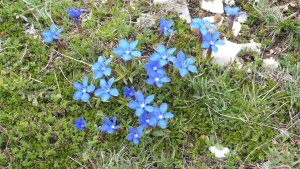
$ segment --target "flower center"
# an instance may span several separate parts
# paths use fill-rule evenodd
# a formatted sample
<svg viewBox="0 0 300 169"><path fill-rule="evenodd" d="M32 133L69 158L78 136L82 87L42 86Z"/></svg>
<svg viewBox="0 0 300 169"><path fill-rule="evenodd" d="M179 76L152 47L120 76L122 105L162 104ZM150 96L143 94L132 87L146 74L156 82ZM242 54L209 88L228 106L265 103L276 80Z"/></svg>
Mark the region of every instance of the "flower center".
<svg viewBox="0 0 300 169"><path fill-rule="evenodd" d="M149 119L146 119L146 122L149 123Z"/></svg>
<svg viewBox="0 0 300 169"><path fill-rule="evenodd" d="M82 88L82 92L85 93L86 93L86 88Z"/></svg>
<svg viewBox="0 0 300 169"><path fill-rule="evenodd" d="M86 127L82 124L81 127L82 128Z"/></svg>
<svg viewBox="0 0 300 169"><path fill-rule="evenodd" d="M183 63L182 61L182 66L185 67L187 67L187 62L185 60Z"/></svg>
<svg viewBox="0 0 300 169"><path fill-rule="evenodd" d="M157 67L155 66L154 65L153 70L157 70Z"/></svg>
<svg viewBox="0 0 300 169"><path fill-rule="evenodd" d="M167 55L165 54L161 57L164 59L168 58L167 57Z"/></svg>
<svg viewBox="0 0 300 169"><path fill-rule="evenodd" d="M158 76L157 78L156 76L155 81L158 82L159 80Z"/></svg>
<svg viewBox="0 0 300 169"><path fill-rule="evenodd" d="M161 114L157 117L160 119L164 118L163 117Z"/></svg>
<svg viewBox="0 0 300 169"><path fill-rule="evenodd" d="M134 137L137 138L138 136L138 134L135 134Z"/></svg>
<svg viewBox="0 0 300 169"><path fill-rule="evenodd" d="M106 65L104 64L100 66L100 68L103 72L106 68Z"/></svg>
<svg viewBox="0 0 300 169"><path fill-rule="evenodd" d="M110 92L110 88L108 87L107 86L104 90L106 91L104 92L108 92L106 93Z"/></svg>
<svg viewBox="0 0 300 169"><path fill-rule="evenodd" d="M126 49L125 52L126 54L130 54L130 50Z"/></svg>
<svg viewBox="0 0 300 169"><path fill-rule="evenodd" d="M211 39L210 44L210 45L214 45L215 44Z"/></svg>
<svg viewBox="0 0 300 169"><path fill-rule="evenodd" d="M169 29L165 26L164 29L166 31Z"/></svg>
<svg viewBox="0 0 300 169"><path fill-rule="evenodd" d="M113 125L110 127L113 129L116 127Z"/></svg>
<svg viewBox="0 0 300 169"><path fill-rule="evenodd" d="M144 102L143 104L142 102L140 105L141 108L144 108L145 106Z"/></svg>

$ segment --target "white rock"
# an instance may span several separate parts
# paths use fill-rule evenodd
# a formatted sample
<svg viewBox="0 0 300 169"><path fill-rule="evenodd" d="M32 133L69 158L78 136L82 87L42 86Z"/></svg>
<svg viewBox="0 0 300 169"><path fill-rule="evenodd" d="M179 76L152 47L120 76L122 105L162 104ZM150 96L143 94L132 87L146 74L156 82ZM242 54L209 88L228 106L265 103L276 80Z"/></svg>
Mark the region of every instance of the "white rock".
<svg viewBox="0 0 300 169"><path fill-rule="evenodd" d="M278 68L279 64L278 61L277 63L273 57L270 58L266 59L263 59L263 63L262 66L267 68L274 69Z"/></svg>
<svg viewBox="0 0 300 169"><path fill-rule="evenodd" d="M244 23L247 19L248 18L248 14L247 13L239 15L238 20L239 23Z"/></svg>
<svg viewBox="0 0 300 169"><path fill-rule="evenodd" d="M242 46L242 50L244 50L248 52L254 51L259 53L260 55L261 51L260 48L261 44L260 43L256 43L252 40L250 40L250 43L241 44Z"/></svg>
<svg viewBox="0 0 300 169"><path fill-rule="evenodd" d="M225 147L221 150L214 146L210 146L212 147L209 147L209 150L218 158L223 158L226 156L224 155L230 152L228 148L226 147Z"/></svg>
<svg viewBox="0 0 300 169"><path fill-rule="evenodd" d="M215 16L212 16L208 17L204 17L203 20L206 20L212 23L215 22L214 17ZM225 18L221 16L221 18L222 18L220 22L216 23L213 24L218 27L222 25L224 19Z"/></svg>
<svg viewBox="0 0 300 169"><path fill-rule="evenodd" d="M191 23L191 18L187 4L186 0L182 0L178 1L174 0L154 0L153 3L156 4L170 4L171 7L172 5L172 9L176 11L179 15L179 17L186 20L188 22L186 23Z"/></svg>
<svg viewBox="0 0 300 169"><path fill-rule="evenodd" d="M239 33L241 29L241 24L238 22L234 22L232 29L233 31L234 36L237 36Z"/></svg>
<svg viewBox="0 0 300 169"><path fill-rule="evenodd" d="M152 26L155 22L155 20L153 16L151 15L145 14L143 14L137 19L137 23L136 23L139 27L144 28L148 28Z"/></svg>
<svg viewBox="0 0 300 169"><path fill-rule="evenodd" d="M233 0L226 0L224 1L225 3L226 4L230 6L235 5L235 1Z"/></svg>
<svg viewBox="0 0 300 169"><path fill-rule="evenodd" d="M217 13L222 14L224 12L224 8L223 5L222 0L215 0L212 2L210 1L202 0L201 7L203 9L209 11L213 13Z"/></svg>
<svg viewBox="0 0 300 169"><path fill-rule="evenodd" d="M228 41L224 41L225 43L225 45L215 45L218 47L218 51L215 53L216 52L212 52L212 56L213 58L211 62L213 64L217 64L221 66L225 65L234 61L237 55L241 50L242 49L242 45L238 44ZM203 50L203 56L206 57L207 50Z"/></svg>

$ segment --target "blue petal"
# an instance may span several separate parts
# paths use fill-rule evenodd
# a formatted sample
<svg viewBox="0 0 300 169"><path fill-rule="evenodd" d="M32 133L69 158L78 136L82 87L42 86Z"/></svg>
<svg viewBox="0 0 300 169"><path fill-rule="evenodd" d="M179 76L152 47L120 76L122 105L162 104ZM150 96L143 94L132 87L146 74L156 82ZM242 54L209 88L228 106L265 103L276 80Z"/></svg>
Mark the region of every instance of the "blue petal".
<svg viewBox="0 0 300 169"><path fill-rule="evenodd" d="M191 65L189 65L188 68L189 71L195 73L197 73L197 68L195 66Z"/></svg>
<svg viewBox="0 0 300 169"><path fill-rule="evenodd" d="M178 61L183 62L184 62L186 57L185 58L185 54L181 51L179 51L177 55Z"/></svg>
<svg viewBox="0 0 300 169"><path fill-rule="evenodd" d="M100 87L103 88L107 87L107 85L105 79L101 79L100 82Z"/></svg>
<svg viewBox="0 0 300 169"><path fill-rule="evenodd" d="M159 120L158 123L159 126L164 129L167 127L167 122L164 120Z"/></svg>
<svg viewBox="0 0 300 169"><path fill-rule="evenodd" d="M99 56L98 58L98 62L99 64L103 64L104 60L103 56Z"/></svg>
<svg viewBox="0 0 300 169"><path fill-rule="evenodd" d="M51 31L48 30L41 33L43 34L41 35L46 36L52 36L52 35Z"/></svg>
<svg viewBox="0 0 300 169"><path fill-rule="evenodd" d="M198 23L193 23L195 22L191 23L191 25L190 25L192 29L194 29L199 30L200 28L200 24Z"/></svg>
<svg viewBox="0 0 300 169"><path fill-rule="evenodd" d="M147 123L151 126L156 126L158 121L158 118L154 116L150 116L149 123Z"/></svg>
<svg viewBox="0 0 300 169"><path fill-rule="evenodd" d="M137 138L133 138L133 142L135 145L139 144L139 140Z"/></svg>
<svg viewBox="0 0 300 169"><path fill-rule="evenodd" d="M145 110L148 112L152 112L153 110L153 106L145 106Z"/></svg>
<svg viewBox="0 0 300 169"><path fill-rule="evenodd" d="M117 89L115 88L114 88L110 90L110 94L113 96L118 96L119 94Z"/></svg>
<svg viewBox="0 0 300 169"><path fill-rule="evenodd" d="M202 36L204 41L210 42L212 39L211 38L211 34L208 33Z"/></svg>
<svg viewBox="0 0 300 169"><path fill-rule="evenodd" d="M159 89L160 88L163 86L163 83L162 83L158 81L157 80L156 85Z"/></svg>
<svg viewBox="0 0 300 169"><path fill-rule="evenodd" d="M110 128L107 124L105 124L100 127L99 128L100 131L105 132Z"/></svg>
<svg viewBox="0 0 300 169"><path fill-rule="evenodd" d="M210 43L206 41L203 41L201 45L202 48L206 49L210 48Z"/></svg>
<svg viewBox="0 0 300 169"><path fill-rule="evenodd" d="M144 130L143 126L139 126L138 128L137 126L137 132L139 136L142 136L143 132L143 128Z"/></svg>
<svg viewBox="0 0 300 169"><path fill-rule="evenodd" d="M73 96L74 100L80 100L83 93L79 91L76 91Z"/></svg>
<svg viewBox="0 0 300 169"><path fill-rule="evenodd" d="M91 92L95 90L95 86L93 85L89 85L87 88L87 92Z"/></svg>
<svg viewBox="0 0 300 169"><path fill-rule="evenodd" d="M169 28L173 25L174 21L173 20L169 20L171 21L168 21L167 26Z"/></svg>
<svg viewBox="0 0 300 169"><path fill-rule="evenodd" d="M168 77L163 77L159 80L164 83L169 82L172 80Z"/></svg>
<svg viewBox="0 0 300 169"><path fill-rule="evenodd" d="M144 109L142 108L137 108L136 111L136 116L140 116L144 113Z"/></svg>
<svg viewBox="0 0 300 169"><path fill-rule="evenodd" d="M187 58L186 61L187 64L189 65L194 63L195 61L195 59L193 58Z"/></svg>
<svg viewBox="0 0 300 169"><path fill-rule="evenodd" d="M111 94L105 93L101 95L101 98L103 102L107 101L111 96L109 95Z"/></svg>
<svg viewBox="0 0 300 169"><path fill-rule="evenodd" d="M218 48L214 45L211 46L212 51L216 53L218 50Z"/></svg>
<svg viewBox="0 0 300 169"><path fill-rule="evenodd" d="M147 104L151 102L152 100L153 102L154 96L155 95L151 95L147 97L146 96L145 103L146 104Z"/></svg>
<svg viewBox="0 0 300 169"><path fill-rule="evenodd" d="M208 32L206 28L200 28L200 31L202 35L206 35Z"/></svg>
<svg viewBox="0 0 300 169"><path fill-rule="evenodd" d="M155 81L153 78L148 78L146 81L146 83L150 85L154 85Z"/></svg>
<svg viewBox="0 0 300 169"><path fill-rule="evenodd" d="M138 45L138 40L134 40L136 41L131 42L129 46L130 46L130 50L134 50L132 49L136 48L137 43Z"/></svg>
<svg viewBox="0 0 300 169"><path fill-rule="evenodd" d="M144 95L139 91L138 90L135 94L135 97L137 101L141 103L144 102Z"/></svg>
<svg viewBox="0 0 300 169"><path fill-rule="evenodd" d="M130 101L128 104L128 106L129 108L134 110L138 108L140 105L137 101Z"/></svg>
<svg viewBox="0 0 300 169"><path fill-rule="evenodd" d="M152 61L156 61L160 59L161 57L161 55L157 53L155 53L148 58Z"/></svg>
<svg viewBox="0 0 300 169"><path fill-rule="evenodd" d="M177 61L178 62L174 62L173 65L174 67L179 69L179 68L183 67L182 66L181 62Z"/></svg>
<svg viewBox="0 0 300 169"><path fill-rule="evenodd" d="M114 81L114 77L112 78L110 78L107 83L107 87L109 87L109 89L112 85Z"/></svg>
<svg viewBox="0 0 300 169"><path fill-rule="evenodd" d="M124 49L119 47L120 48L115 48L113 51L113 52L115 55L120 57L121 56L125 53Z"/></svg>
<svg viewBox="0 0 300 169"><path fill-rule="evenodd" d="M165 113L167 111L168 107L169 106L165 103L161 104L161 106L159 108L159 109L161 113Z"/></svg>
<svg viewBox="0 0 300 169"><path fill-rule="evenodd" d="M164 59L160 59L159 61L159 65L162 67L168 64L168 61Z"/></svg>
<svg viewBox="0 0 300 169"><path fill-rule="evenodd" d="M111 74L112 69L108 67L103 71L104 76L105 75L108 76L112 75Z"/></svg>
<svg viewBox="0 0 300 169"><path fill-rule="evenodd" d="M106 116L104 119L103 119L106 124L110 126L113 124Z"/></svg>
<svg viewBox="0 0 300 169"><path fill-rule="evenodd" d="M89 86L88 85L88 77L85 77L83 80L82 86L85 87Z"/></svg>
<svg viewBox="0 0 300 169"><path fill-rule="evenodd" d="M192 20L192 23L198 23L198 24L202 23L202 20L200 18L196 18Z"/></svg>
<svg viewBox="0 0 300 169"><path fill-rule="evenodd" d="M91 70L94 71L95 71L99 70L100 66L100 64L99 63L95 63L92 67Z"/></svg>
<svg viewBox="0 0 300 169"><path fill-rule="evenodd" d="M83 93L81 97L81 100L85 102L89 102L88 101L90 97L91 96L87 93Z"/></svg>
<svg viewBox="0 0 300 169"><path fill-rule="evenodd" d="M167 54L170 55L174 53L176 49L175 47L173 48L171 48L167 50Z"/></svg>
<svg viewBox="0 0 300 169"><path fill-rule="evenodd" d="M129 141L132 141L134 137L134 135L132 134L128 134L130 135L127 135L126 139Z"/></svg>
<svg viewBox="0 0 300 169"><path fill-rule="evenodd" d="M113 124L116 125L116 121L117 119L114 115L113 120Z"/></svg>
<svg viewBox="0 0 300 169"><path fill-rule="evenodd" d="M185 68L180 68L179 71L180 75L183 77L187 75L188 74L188 70Z"/></svg>
<svg viewBox="0 0 300 169"><path fill-rule="evenodd" d="M57 35L61 33L63 30L62 28L56 31L56 33Z"/></svg>
<svg viewBox="0 0 300 169"><path fill-rule="evenodd" d="M214 42L219 38L220 34L219 32L214 32L216 33L212 34L212 41Z"/></svg>
<svg viewBox="0 0 300 169"><path fill-rule="evenodd" d="M164 118L173 118L174 116L172 113L168 112L164 114Z"/></svg>
<svg viewBox="0 0 300 169"><path fill-rule="evenodd" d="M127 40L123 39L121 39L119 43L119 47L123 48L124 50L128 48L129 46L129 42L128 44Z"/></svg>
<svg viewBox="0 0 300 169"><path fill-rule="evenodd" d="M158 45L156 50L159 54L163 55L166 51L166 49L164 45Z"/></svg>
<svg viewBox="0 0 300 169"><path fill-rule="evenodd" d="M44 42L49 43L53 41L53 40L52 36L45 36L44 38Z"/></svg>
<svg viewBox="0 0 300 169"><path fill-rule="evenodd" d="M169 56L171 57L168 57L168 60L173 63L177 61L177 58L173 56Z"/></svg>
<svg viewBox="0 0 300 169"><path fill-rule="evenodd" d="M51 33L54 33L52 34L56 33L56 28L55 24L52 24L50 28Z"/></svg>
<svg viewBox="0 0 300 169"><path fill-rule="evenodd" d="M225 42L223 41L219 40L215 42L215 44L220 45L225 45Z"/></svg>
<svg viewBox="0 0 300 169"><path fill-rule="evenodd" d="M136 132L134 128L132 127L130 127L129 130L130 133L135 134L136 134Z"/></svg>
<svg viewBox="0 0 300 169"><path fill-rule="evenodd" d="M112 60L112 58L110 58L105 61L105 65L108 65Z"/></svg>
<svg viewBox="0 0 300 169"><path fill-rule="evenodd" d="M97 71L95 71L94 74L94 79L102 78L103 76L103 72L99 70Z"/></svg>
<svg viewBox="0 0 300 169"><path fill-rule="evenodd" d="M128 54L123 54L122 58L123 58L124 61L128 61L132 59L132 56Z"/></svg>
<svg viewBox="0 0 300 169"><path fill-rule="evenodd" d="M168 29L169 33L171 34L175 34L176 32L172 29Z"/></svg>
<svg viewBox="0 0 300 169"><path fill-rule="evenodd" d="M151 70L147 71L148 76L152 78L156 78L157 75L155 71L150 69Z"/></svg>
<svg viewBox="0 0 300 169"><path fill-rule="evenodd" d="M81 92L82 86L81 84L77 82L73 82L73 85L76 90L80 90Z"/></svg>
<svg viewBox="0 0 300 169"><path fill-rule="evenodd" d="M155 72L160 75L163 75L167 72L163 69L159 69Z"/></svg>
<svg viewBox="0 0 300 169"><path fill-rule="evenodd" d="M110 128L109 128L107 132L109 134L115 133L114 132L114 130Z"/></svg>
<svg viewBox="0 0 300 169"><path fill-rule="evenodd" d="M139 51L131 51L131 55L138 57L141 57L141 52Z"/></svg>
<svg viewBox="0 0 300 169"><path fill-rule="evenodd" d="M98 97L102 97L100 96L104 93L107 93L102 89L97 89L94 93L95 96Z"/></svg>

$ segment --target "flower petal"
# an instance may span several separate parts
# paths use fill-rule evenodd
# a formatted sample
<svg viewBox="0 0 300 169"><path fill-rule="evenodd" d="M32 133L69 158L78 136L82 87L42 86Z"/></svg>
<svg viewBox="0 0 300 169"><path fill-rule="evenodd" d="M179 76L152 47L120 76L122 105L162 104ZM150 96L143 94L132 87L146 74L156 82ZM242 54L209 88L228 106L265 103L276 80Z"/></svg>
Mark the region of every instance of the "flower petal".
<svg viewBox="0 0 300 169"><path fill-rule="evenodd" d="M144 109L142 108L137 108L136 111L136 116L140 116L144 113Z"/></svg>
<svg viewBox="0 0 300 169"><path fill-rule="evenodd" d="M147 104L151 102L152 100L153 102L154 96L155 95L151 95L147 97L146 96L145 103L146 104Z"/></svg>
<svg viewBox="0 0 300 169"><path fill-rule="evenodd" d="M113 96L118 96L119 94L118 90L115 88L114 88L110 90L110 94Z"/></svg>
<svg viewBox="0 0 300 169"><path fill-rule="evenodd" d="M137 132L139 136L142 136L144 127L143 126L139 126L138 128L137 126Z"/></svg>
<svg viewBox="0 0 300 169"><path fill-rule="evenodd" d="M100 82L100 87L103 88L107 87L107 84L105 79L101 79Z"/></svg>
<svg viewBox="0 0 300 169"><path fill-rule="evenodd" d="M219 40L215 42L215 44L220 45L225 45L225 42L221 40Z"/></svg>
<svg viewBox="0 0 300 169"><path fill-rule="evenodd" d="M159 65L162 67L168 64L168 61L164 59L160 59L159 61Z"/></svg>
<svg viewBox="0 0 300 169"><path fill-rule="evenodd" d="M119 56L119 57L123 55L125 52L123 48L120 47L118 48L113 49L113 53L117 56Z"/></svg>
<svg viewBox="0 0 300 169"><path fill-rule="evenodd" d="M83 93L80 91L76 91L73 96L74 100L80 100Z"/></svg>
<svg viewBox="0 0 300 169"><path fill-rule="evenodd" d="M135 145L139 144L139 140L137 138L133 138L133 142Z"/></svg>
<svg viewBox="0 0 300 169"><path fill-rule="evenodd" d="M152 112L153 110L153 106L151 106L147 105L146 107L145 105L145 110L148 112Z"/></svg>
<svg viewBox="0 0 300 169"><path fill-rule="evenodd" d="M122 57L124 61L128 61L132 59L132 56L128 54L123 54Z"/></svg>
<svg viewBox="0 0 300 169"><path fill-rule="evenodd" d="M142 52L138 51L134 50L136 51L131 51L131 55L137 57L141 57L141 53Z"/></svg>
<svg viewBox="0 0 300 169"><path fill-rule="evenodd" d="M170 55L171 55L175 52L176 48L174 47L175 48L171 48L167 50L167 54Z"/></svg>
<svg viewBox="0 0 300 169"><path fill-rule="evenodd" d="M218 32L216 32L212 34L212 40L213 42L217 41L218 37L219 39L220 33Z"/></svg>
<svg viewBox="0 0 300 169"><path fill-rule="evenodd" d="M83 93L81 97L81 100L85 102L89 102L88 101L90 97L91 96L87 93Z"/></svg>
<svg viewBox="0 0 300 169"><path fill-rule="evenodd" d="M200 29L200 25L201 24L197 23L192 22L190 25L191 28L194 29L199 30Z"/></svg>
<svg viewBox="0 0 300 169"><path fill-rule="evenodd" d="M181 51L179 51L177 55L178 61L180 62L184 62L186 57L185 58L185 54Z"/></svg>
<svg viewBox="0 0 300 169"><path fill-rule="evenodd" d="M104 62L104 60L103 56L99 56L98 58L98 62L99 64L103 64Z"/></svg>
<svg viewBox="0 0 300 169"><path fill-rule="evenodd" d="M159 108L159 109L161 113L165 113L167 111L168 107L169 106L165 103L161 104L161 106Z"/></svg>
<svg viewBox="0 0 300 169"><path fill-rule="evenodd" d="M159 80L164 83L169 82L172 80L168 77L163 77Z"/></svg>
<svg viewBox="0 0 300 169"><path fill-rule="evenodd" d="M97 97L101 97L102 93L103 94L107 92L102 89L97 89L94 93L95 96Z"/></svg>
<svg viewBox="0 0 300 169"><path fill-rule="evenodd" d="M50 28L51 33L56 33L56 28L55 24L52 24Z"/></svg>
<svg viewBox="0 0 300 169"><path fill-rule="evenodd" d="M105 93L101 95L101 98L103 102L107 101L111 96L110 94L106 93Z"/></svg>
<svg viewBox="0 0 300 169"><path fill-rule="evenodd" d="M131 109L135 110L140 106L138 102L136 101L131 101L128 103L128 107Z"/></svg>
<svg viewBox="0 0 300 169"><path fill-rule="evenodd" d="M134 135L132 134L128 134L130 135L127 135L126 139L129 141L132 141L134 137Z"/></svg>
<svg viewBox="0 0 300 169"><path fill-rule="evenodd" d="M75 89L81 91L82 89L82 85L81 84L77 82L73 82L73 85Z"/></svg>
<svg viewBox="0 0 300 169"><path fill-rule="evenodd" d="M99 130L103 132L108 132L106 131L110 128L107 124L103 124L100 128L99 126Z"/></svg>
<svg viewBox="0 0 300 169"><path fill-rule="evenodd" d="M119 43L119 47L123 48L125 51L129 46L129 42L128 44L127 40L123 39L121 39Z"/></svg>
<svg viewBox="0 0 300 169"><path fill-rule="evenodd" d="M159 120L158 123L159 126L164 129L167 127L167 122L164 120Z"/></svg>
<svg viewBox="0 0 300 169"><path fill-rule="evenodd" d="M206 49L210 48L210 43L206 41L203 41L201 45L202 48Z"/></svg>
<svg viewBox="0 0 300 169"><path fill-rule="evenodd" d="M87 88L87 92L91 92L95 90L95 86L93 85L89 85Z"/></svg>
<svg viewBox="0 0 300 169"><path fill-rule="evenodd" d="M188 70L185 68L181 68L180 67L179 72L182 77L184 77L188 74Z"/></svg>
<svg viewBox="0 0 300 169"><path fill-rule="evenodd" d="M147 123L151 126L156 126L158 121L158 118L154 116L150 116L149 123Z"/></svg>
<svg viewBox="0 0 300 169"><path fill-rule="evenodd" d="M103 77L103 72L99 70L97 71L95 71L94 74L94 79L98 79Z"/></svg>
<svg viewBox="0 0 300 169"><path fill-rule="evenodd" d="M197 68L193 65L189 65L188 68L189 71L195 73L197 73Z"/></svg>
<svg viewBox="0 0 300 169"><path fill-rule="evenodd" d="M103 72L104 75L109 76L111 75L112 69L109 67L107 67Z"/></svg>
<svg viewBox="0 0 300 169"><path fill-rule="evenodd" d="M82 85L83 87L87 87L88 85L88 77L85 77L83 80Z"/></svg>
<svg viewBox="0 0 300 169"><path fill-rule="evenodd" d="M107 87L109 87L109 89L112 85L114 81L114 77L112 78L110 78L107 83Z"/></svg>
<svg viewBox="0 0 300 169"><path fill-rule="evenodd" d="M158 45L156 50L159 54L163 55L166 51L166 49L164 45Z"/></svg>
<svg viewBox="0 0 300 169"><path fill-rule="evenodd" d="M150 79L149 77L146 81L146 83L152 86L153 84L154 86L155 80L154 79L150 77Z"/></svg>
<svg viewBox="0 0 300 169"><path fill-rule="evenodd" d="M137 101L141 103L144 102L144 95L139 91L138 90L135 94L135 97Z"/></svg>
<svg viewBox="0 0 300 169"><path fill-rule="evenodd" d="M156 61L160 59L161 57L161 55L157 53L152 54L149 58L151 61Z"/></svg>
<svg viewBox="0 0 300 169"><path fill-rule="evenodd" d="M164 114L164 118L173 118L174 116L172 113L168 112Z"/></svg>
<svg viewBox="0 0 300 169"><path fill-rule="evenodd" d="M219 49L215 46L217 45L212 45L211 47L212 51L216 53L218 50Z"/></svg>
<svg viewBox="0 0 300 169"><path fill-rule="evenodd" d="M138 43L138 40L134 40L136 41L131 42L129 46L130 46L130 50L131 50L135 49Z"/></svg>

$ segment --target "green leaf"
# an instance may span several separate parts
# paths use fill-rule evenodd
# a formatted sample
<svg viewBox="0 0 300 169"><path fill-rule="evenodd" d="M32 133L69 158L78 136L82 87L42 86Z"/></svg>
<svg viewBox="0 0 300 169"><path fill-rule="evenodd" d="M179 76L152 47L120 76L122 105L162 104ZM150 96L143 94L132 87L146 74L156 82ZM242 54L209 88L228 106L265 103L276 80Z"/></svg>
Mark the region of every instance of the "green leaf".
<svg viewBox="0 0 300 169"><path fill-rule="evenodd" d="M157 130L159 131L155 131L151 134L154 136L164 136L166 134L161 130Z"/></svg>

